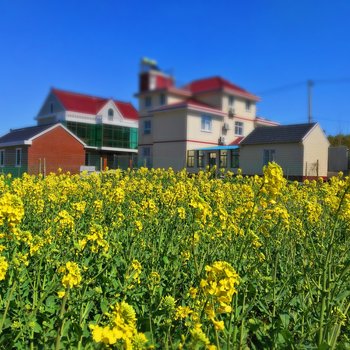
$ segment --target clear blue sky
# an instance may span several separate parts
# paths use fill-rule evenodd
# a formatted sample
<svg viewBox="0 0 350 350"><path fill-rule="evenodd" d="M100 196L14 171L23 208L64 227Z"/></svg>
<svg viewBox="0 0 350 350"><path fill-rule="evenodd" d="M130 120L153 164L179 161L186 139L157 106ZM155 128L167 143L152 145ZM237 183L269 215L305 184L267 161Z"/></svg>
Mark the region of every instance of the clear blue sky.
<svg viewBox="0 0 350 350"><path fill-rule="evenodd" d="M287 124L307 121L307 90L305 81L314 78L313 115L328 134L350 133L350 0L291 0L171 1L53 0L0 0L0 135L5 134L11 128L34 125L34 119L51 86L69 90L130 101L137 105L133 96L136 91L140 58L146 56L157 60L162 69L172 69L178 83L185 83L191 80L214 75L220 75L260 96L262 100L258 106L258 115ZM267 91L295 83L301 83L293 88Z"/></svg>

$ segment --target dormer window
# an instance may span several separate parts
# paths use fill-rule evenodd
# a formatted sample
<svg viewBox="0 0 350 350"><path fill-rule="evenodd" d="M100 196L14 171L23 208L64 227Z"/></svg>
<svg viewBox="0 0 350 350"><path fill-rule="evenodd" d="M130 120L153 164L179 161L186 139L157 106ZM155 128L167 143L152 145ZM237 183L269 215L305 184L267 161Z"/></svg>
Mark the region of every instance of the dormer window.
<svg viewBox="0 0 350 350"><path fill-rule="evenodd" d="M111 107L109 110L108 108L108 120L111 121L113 120L114 115L114 111Z"/></svg>

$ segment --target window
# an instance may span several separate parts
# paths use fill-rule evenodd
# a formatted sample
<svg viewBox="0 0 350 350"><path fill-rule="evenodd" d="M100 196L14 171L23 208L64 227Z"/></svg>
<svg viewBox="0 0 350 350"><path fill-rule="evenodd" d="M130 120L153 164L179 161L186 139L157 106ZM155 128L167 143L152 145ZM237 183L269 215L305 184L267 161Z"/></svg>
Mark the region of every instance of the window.
<svg viewBox="0 0 350 350"><path fill-rule="evenodd" d="M150 151L150 147L143 147L142 150L142 156L145 157L150 157L151 153Z"/></svg>
<svg viewBox="0 0 350 350"><path fill-rule="evenodd" d="M208 163L210 167L216 166L216 159L217 155L216 152L210 152L208 155Z"/></svg>
<svg viewBox="0 0 350 350"><path fill-rule="evenodd" d="M250 101L246 101L245 103L246 107L246 111L249 112L251 108L251 102Z"/></svg>
<svg viewBox="0 0 350 350"><path fill-rule="evenodd" d="M202 131L211 132L212 130L212 117L208 116L202 116L201 119L201 129Z"/></svg>
<svg viewBox="0 0 350 350"><path fill-rule="evenodd" d="M234 96L229 96L228 99L228 103L229 107L233 107L234 106L234 102L235 100Z"/></svg>
<svg viewBox="0 0 350 350"><path fill-rule="evenodd" d="M53 108L54 110L53 106L54 108L53 103L50 103L50 113L53 113Z"/></svg>
<svg viewBox="0 0 350 350"><path fill-rule="evenodd" d="M236 149L232 149L231 152L231 168L239 168L239 150L238 148Z"/></svg>
<svg viewBox="0 0 350 350"><path fill-rule="evenodd" d="M0 150L0 165L2 168L5 164L5 150Z"/></svg>
<svg viewBox="0 0 350 350"><path fill-rule="evenodd" d="M274 149L265 149L263 152L263 165L268 165L269 162L274 162L276 159L276 153Z"/></svg>
<svg viewBox="0 0 350 350"><path fill-rule="evenodd" d="M86 166L90 165L90 153L86 152L85 155L85 164Z"/></svg>
<svg viewBox="0 0 350 350"><path fill-rule="evenodd" d="M21 148L17 148L16 151L16 165L17 167L21 166L22 160L22 150Z"/></svg>
<svg viewBox="0 0 350 350"><path fill-rule="evenodd" d="M187 153L187 167L194 167L194 161L195 151L193 150L188 150Z"/></svg>
<svg viewBox="0 0 350 350"><path fill-rule="evenodd" d="M143 147L142 150L141 166L148 167L148 168L152 166L151 157L151 148L149 147Z"/></svg>
<svg viewBox="0 0 350 350"><path fill-rule="evenodd" d="M165 105L166 103L166 98L165 94L160 94L159 99L160 97L160 105Z"/></svg>
<svg viewBox="0 0 350 350"><path fill-rule="evenodd" d="M222 168L226 168L227 166L227 150L220 150L219 157L220 162L220 166L218 167Z"/></svg>
<svg viewBox="0 0 350 350"><path fill-rule="evenodd" d="M111 107L109 110L108 108L108 120L111 121L113 120L114 115L114 111Z"/></svg>
<svg viewBox="0 0 350 350"><path fill-rule="evenodd" d="M146 96L145 99L145 107L151 107L152 105L152 97L150 96Z"/></svg>
<svg viewBox="0 0 350 350"><path fill-rule="evenodd" d="M145 120L143 123L143 133L146 134L151 134L151 120Z"/></svg>
<svg viewBox="0 0 350 350"><path fill-rule="evenodd" d="M236 121L235 124L235 135L237 135L242 136L243 134L244 125L243 122L240 122Z"/></svg>
<svg viewBox="0 0 350 350"><path fill-rule="evenodd" d="M200 168L204 167L204 151L198 151L197 156L197 167Z"/></svg>

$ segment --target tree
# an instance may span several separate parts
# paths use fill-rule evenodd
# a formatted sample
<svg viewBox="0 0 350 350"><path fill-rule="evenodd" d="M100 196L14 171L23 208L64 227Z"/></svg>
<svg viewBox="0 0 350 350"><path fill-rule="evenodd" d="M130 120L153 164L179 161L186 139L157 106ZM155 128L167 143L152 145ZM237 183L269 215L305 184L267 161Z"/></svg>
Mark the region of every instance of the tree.
<svg viewBox="0 0 350 350"><path fill-rule="evenodd" d="M338 134L336 135L332 135L328 136L328 140L329 140L331 146L347 146L350 150L350 134L346 135L342 134Z"/></svg>

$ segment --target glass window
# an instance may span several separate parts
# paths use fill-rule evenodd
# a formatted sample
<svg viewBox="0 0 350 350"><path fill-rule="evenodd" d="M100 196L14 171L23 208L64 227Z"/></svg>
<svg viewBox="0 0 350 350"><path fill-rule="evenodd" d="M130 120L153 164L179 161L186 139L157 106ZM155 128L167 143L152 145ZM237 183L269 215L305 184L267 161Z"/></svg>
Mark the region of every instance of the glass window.
<svg viewBox="0 0 350 350"><path fill-rule="evenodd" d="M113 120L114 115L114 111L111 107L109 110L108 108L108 120L111 121Z"/></svg>
<svg viewBox="0 0 350 350"><path fill-rule="evenodd" d="M166 98L165 94L160 94L160 98L159 96L160 100L160 105L165 105L166 103Z"/></svg>
<svg viewBox="0 0 350 350"><path fill-rule="evenodd" d="M22 150L21 148L17 148L16 151L16 166L21 166L22 160Z"/></svg>
<svg viewBox="0 0 350 350"><path fill-rule="evenodd" d="M243 128L244 130L244 126L243 122L236 121L235 124L235 135L237 135L242 136L244 131Z"/></svg>
<svg viewBox="0 0 350 350"><path fill-rule="evenodd" d="M53 113L53 109L54 109L53 103L50 103L50 113Z"/></svg>
<svg viewBox="0 0 350 350"><path fill-rule="evenodd" d="M5 150L0 150L0 166L4 166L5 164Z"/></svg>
<svg viewBox="0 0 350 350"><path fill-rule="evenodd" d="M216 166L216 159L217 155L216 152L210 152L208 155L208 163L210 167L215 166Z"/></svg>
<svg viewBox="0 0 350 350"><path fill-rule="evenodd" d="M152 100L151 96L146 96L145 99L145 107L151 107L152 105Z"/></svg>
<svg viewBox="0 0 350 350"><path fill-rule="evenodd" d="M226 168L227 166L227 150L220 150L220 166L218 167L222 168Z"/></svg>
<svg viewBox="0 0 350 350"><path fill-rule="evenodd" d="M263 152L263 163L264 165L268 165L269 162L275 162L276 160L276 153L274 149L265 149Z"/></svg>
<svg viewBox="0 0 350 350"><path fill-rule="evenodd" d="M187 153L187 167L194 167L194 163L195 151L193 150L188 150Z"/></svg>
<svg viewBox="0 0 350 350"><path fill-rule="evenodd" d="M236 149L231 150L231 168L239 168L239 150L238 148Z"/></svg>
<svg viewBox="0 0 350 350"><path fill-rule="evenodd" d="M143 123L143 133L146 134L150 134L151 132L151 120L145 120Z"/></svg>
<svg viewBox="0 0 350 350"><path fill-rule="evenodd" d="M201 117L201 129L202 131L206 131L208 132L212 131L212 117L206 115Z"/></svg>
<svg viewBox="0 0 350 350"><path fill-rule="evenodd" d="M200 151L200 149L197 154L197 167L200 168L204 167L204 151Z"/></svg>
<svg viewBox="0 0 350 350"><path fill-rule="evenodd" d="M234 106L234 102L235 100L234 96L229 96L228 101L228 103L229 107L233 107Z"/></svg>
<svg viewBox="0 0 350 350"><path fill-rule="evenodd" d="M142 156L145 157L150 157L150 152L151 154L150 149L150 147L143 147L142 150Z"/></svg>
<svg viewBox="0 0 350 350"><path fill-rule="evenodd" d="M249 112L251 108L251 102L250 101L246 101L245 103L246 107L246 111L248 111Z"/></svg>

